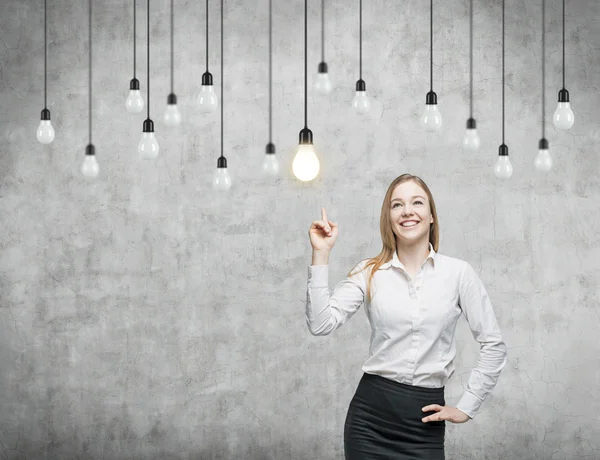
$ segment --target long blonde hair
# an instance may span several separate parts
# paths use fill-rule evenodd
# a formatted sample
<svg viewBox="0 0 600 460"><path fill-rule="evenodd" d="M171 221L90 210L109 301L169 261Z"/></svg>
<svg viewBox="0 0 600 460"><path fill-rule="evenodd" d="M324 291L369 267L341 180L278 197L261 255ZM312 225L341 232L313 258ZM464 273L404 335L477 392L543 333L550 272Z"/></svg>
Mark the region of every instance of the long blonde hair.
<svg viewBox="0 0 600 460"><path fill-rule="evenodd" d="M403 174L392 181L388 188L382 203L380 219L380 230L383 247L380 253L375 257L368 259L363 269L372 268L367 283L367 299L371 302L371 290L372 278L381 265L391 260L396 249L396 240L392 228L392 223L390 217L391 199L393 191L398 185L411 180L418 184L426 192L430 205L430 211L433 217L434 221L430 226L430 230L429 241L437 253L439 245L439 223L434 199L429 188L420 177L409 174ZM347 274L351 276L360 262Z"/></svg>

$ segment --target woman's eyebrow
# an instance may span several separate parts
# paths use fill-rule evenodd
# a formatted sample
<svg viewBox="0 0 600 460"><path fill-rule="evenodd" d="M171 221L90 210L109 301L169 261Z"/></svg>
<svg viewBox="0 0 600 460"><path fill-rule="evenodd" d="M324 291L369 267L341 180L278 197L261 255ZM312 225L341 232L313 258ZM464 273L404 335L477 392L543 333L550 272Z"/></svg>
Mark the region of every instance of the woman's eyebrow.
<svg viewBox="0 0 600 460"><path fill-rule="evenodd" d="M400 198L394 198L392 201L392 202L397 201L404 201ZM416 195L411 198L415 198L419 197L424 199L424 197L419 195Z"/></svg>

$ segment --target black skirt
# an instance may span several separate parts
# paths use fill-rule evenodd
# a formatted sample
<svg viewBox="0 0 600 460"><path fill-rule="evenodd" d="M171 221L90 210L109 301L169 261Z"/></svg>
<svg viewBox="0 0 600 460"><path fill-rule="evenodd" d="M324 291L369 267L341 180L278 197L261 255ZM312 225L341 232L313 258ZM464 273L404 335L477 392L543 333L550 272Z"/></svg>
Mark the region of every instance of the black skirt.
<svg viewBox="0 0 600 460"><path fill-rule="evenodd" d="M344 451L346 460L444 460L445 421L423 422L421 419L437 411L422 411L422 407L432 404L445 405L444 388L427 388L400 383L377 375L364 373L349 406L344 428Z"/></svg>

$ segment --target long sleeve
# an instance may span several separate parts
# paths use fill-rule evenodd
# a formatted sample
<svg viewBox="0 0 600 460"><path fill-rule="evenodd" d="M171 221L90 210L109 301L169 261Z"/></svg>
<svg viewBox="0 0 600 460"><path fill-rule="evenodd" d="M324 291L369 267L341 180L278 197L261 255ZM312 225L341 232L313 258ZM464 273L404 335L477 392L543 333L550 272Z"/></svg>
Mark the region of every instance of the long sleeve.
<svg viewBox="0 0 600 460"><path fill-rule="evenodd" d="M457 404L457 408L472 418L475 416L484 400L496 385L501 371L507 363L507 350L500 331L488 294L479 277L470 264L466 263L461 276L459 295L459 304L469 325L473 336L480 344L480 355L475 367L472 371L465 391Z"/></svg>
<svg viewBox="0 0 600 460"><path fill-rule="evenodd" d="M308 272L307 297L305 316L307 325L312 335L327 335L339 328L363 305L366 291L366 279L362 268L366 262L362 261L350 276L341 281L335 286L333 294L330 296L328 280L328 265L308 265Z"/></svg>

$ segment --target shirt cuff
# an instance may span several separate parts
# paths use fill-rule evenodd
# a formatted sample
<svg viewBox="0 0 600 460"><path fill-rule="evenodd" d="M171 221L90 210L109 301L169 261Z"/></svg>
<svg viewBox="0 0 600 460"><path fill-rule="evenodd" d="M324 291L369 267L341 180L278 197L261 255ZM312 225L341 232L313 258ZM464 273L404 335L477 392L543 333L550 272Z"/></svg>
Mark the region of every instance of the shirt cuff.
<svg viewBox="0 0 600 460"><path fill-rule="evenodd" d="M312 288L316 288L329 287L328 280L328 265L308 265L308 286Z"/></svg>
<svg viewBox="0 0 600 460"><path fill-rule="evenodd" d="M472 419L478 411L483 401L478 397L469 391L465 391L457 404L456 408L460 410L466 414Z"/></svg>

